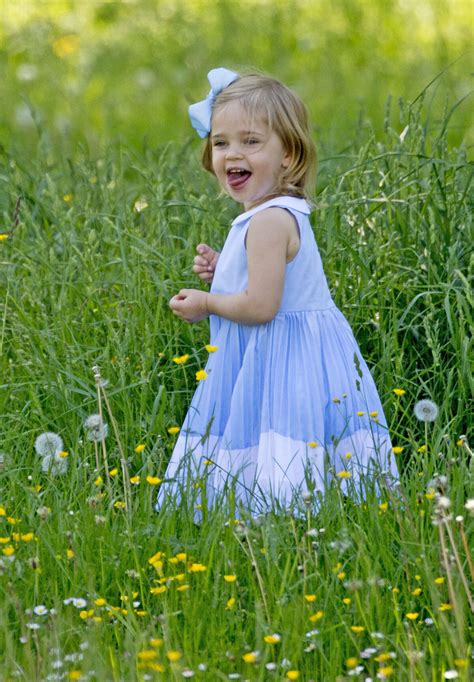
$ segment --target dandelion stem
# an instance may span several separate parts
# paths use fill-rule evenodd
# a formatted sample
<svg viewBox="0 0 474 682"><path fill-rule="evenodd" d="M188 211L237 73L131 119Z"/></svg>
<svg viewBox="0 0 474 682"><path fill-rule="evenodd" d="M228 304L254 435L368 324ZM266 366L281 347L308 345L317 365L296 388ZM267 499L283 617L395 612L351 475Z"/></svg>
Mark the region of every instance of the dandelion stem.
<svg viewBox="0 0 474 682"><path fill-rule="evenodd" d="M463 584L469 604L472 613L474 613L474 602L470 593L469 586L466 579L463 568L456 545L454 539L451 528L448 522L446 524L446 529L455 560L457 565L461 580Z"/></svg>
<svg viewBox="0 0 474 682"><path fill-rule="evenodd" d="M116 421L114 418L108 398L102 384L100 384L100 388L104 401L105 402L116 440L120 455L121 466L124 486L124 493L126 508L129 514L131 511L131 498L130 481L128 467L120 437Z"/></svg>
<svg viewBox="0 0 474 682"><path fill-rule="evenodd" d="M235 536L237 540L245 554L250 555L251 564L255 570L255 572L259 589L261 595L266 617L267 619L267 623L271 623L270 618L269 611L266 599L264 586L261 574L260 573L253 549L250 542L245 546L236 534Z"/></svg>
<svg viewBox="0 0 474 682"><path fill-rule="evenodd" d="M442 559L446 573L448 582L448 591L455 615L459 632L463 632L462 624L460 619L461 615L457 602L453 584L451 570L448 556L445 541L444 531L445 519L441 518L438 526L439 530L440 546L441 547Z"/></svg>
<svg viewBox="0 0 474 682"><path fill-rule="evenodd" d="M101 438L102 450L104 464L104 468L106 477L106 482L109 494L110 502L113 496L108 464L107 453L105 442L105 438ZM98 409L101 422L103 425L103 415L101 395L100 384L101 379L99 367L95 366L93 368L94 375L96 382L97 395Z"/></svg>
<svg viewBox="0 0 474 682"><path fill-rule="evenodd" d="M474 583L474 565L471 557L471 553L464 530L462 523L460 526L460 532L463 544L464 549L466 554L466 558L468 563L471 579Z"/></svg>

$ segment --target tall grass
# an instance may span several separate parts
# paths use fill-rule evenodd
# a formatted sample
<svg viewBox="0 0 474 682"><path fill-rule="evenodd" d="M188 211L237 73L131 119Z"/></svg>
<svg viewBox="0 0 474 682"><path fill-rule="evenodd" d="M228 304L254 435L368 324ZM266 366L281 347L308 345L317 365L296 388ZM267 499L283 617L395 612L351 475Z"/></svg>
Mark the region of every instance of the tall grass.
<svg viewBox="0 0 474 682"><path fill-rule="evenodd" d="M342 153L321 158L313 225L333 295L351 323L380 390L403 474L399 494L370 495L360 506L343 500L337 484L330 488L319 510L309 505L305 521L283 514L237 523L225 509L209 511L200 527L180 509L154 514L152 503L175 438L167 429L180 423L195 386L194 372L206 362L207 322L187 327L170 315L166 301L182 285L198 286L190 268L194 248L201 240L220 246L237 207L218 194L213 180L200 172L193 148L170 145L136 151L113 147L98 157L84 145L74 163L58 155L45 139L32 156L2 152L0 182L3 239L0 243L0 410L0 562L2 679L176 680L194 674L195 679L304 680L386 679L411 680L469 679L469 608L466 586L472 530L465 504L472 495L472 454L467 441L471 296L468 267L472 209L471 172L464 149L447 146L448 115L436 129L420 116L419 108L400 105L397 123L377 136L362 126ZM96 452L83 427L85 417L98 411L94 365L109 382L100 389L104 418L110 426L105 452L111 477L96 468ZM48 430L61 434L70 467L63 476L44 473L33 446L37 435ZM426 396L439 405L437 421L424 425L413 416L413 404ZM125 508L127 486L120 465L122 447L131 480L131 503ZM189 353L189 362L177 366L171 358ZM64 603L70 597L85 599L83 603Z"/></svg>

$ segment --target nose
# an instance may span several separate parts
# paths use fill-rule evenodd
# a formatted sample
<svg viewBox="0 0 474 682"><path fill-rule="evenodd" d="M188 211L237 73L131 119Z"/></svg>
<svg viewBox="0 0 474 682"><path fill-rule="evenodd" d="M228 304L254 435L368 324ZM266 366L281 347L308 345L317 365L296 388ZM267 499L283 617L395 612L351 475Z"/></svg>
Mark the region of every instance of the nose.
<svg viewBox="0 0 474 682"><path fill-rule="evenodd" d="M227 148L226 153L226 158L229 159L242 158L242 152L239 144L237 143L230 143Z"/></svg>

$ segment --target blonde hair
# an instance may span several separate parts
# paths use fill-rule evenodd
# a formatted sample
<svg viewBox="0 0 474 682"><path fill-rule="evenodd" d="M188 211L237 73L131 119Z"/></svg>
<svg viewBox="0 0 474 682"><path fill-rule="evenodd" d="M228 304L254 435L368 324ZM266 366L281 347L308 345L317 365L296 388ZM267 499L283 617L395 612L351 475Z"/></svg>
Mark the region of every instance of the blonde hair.
<svg viewBox="0 0 474 682"><path fill-rule="evenodd" d="M309 119L306 107L299 97L279 81L273 78L258 74L242 75L216 96L213 106L213 112L230 102L238 101L250 117L262 116L270 129L278 135L291 160L287 168L282 168L278 185L275 189L277 195L289 195L299 197L307 197L308 187L314 179L316 168L316 149L311 136ZM202 166L213 175L212 158L212 145L210 136L207 137L202 155Z"/></svg>

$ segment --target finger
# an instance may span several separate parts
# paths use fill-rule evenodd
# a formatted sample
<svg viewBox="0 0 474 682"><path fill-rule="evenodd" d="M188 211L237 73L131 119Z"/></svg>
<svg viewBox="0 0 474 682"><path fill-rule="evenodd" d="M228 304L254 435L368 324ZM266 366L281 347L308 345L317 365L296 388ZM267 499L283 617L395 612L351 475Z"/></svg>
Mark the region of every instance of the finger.
<svg viewBox="0 0 474 682"><path fill-rule="evenodd" d="M207 244L201 243L196 248L197 251L200 255L205 256L208 254L211 254L213 250Z"/></svg>

